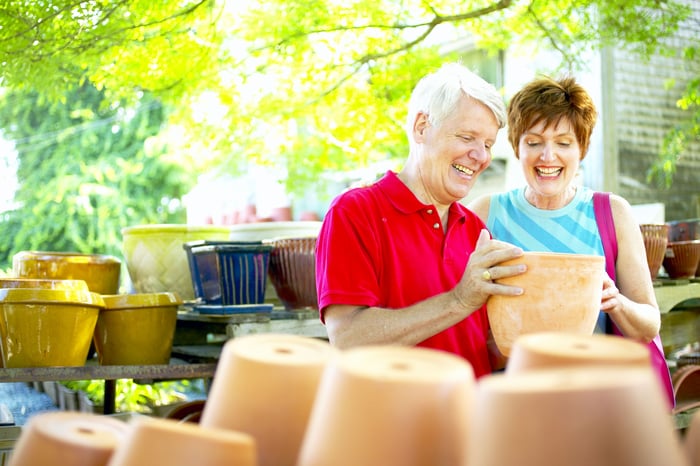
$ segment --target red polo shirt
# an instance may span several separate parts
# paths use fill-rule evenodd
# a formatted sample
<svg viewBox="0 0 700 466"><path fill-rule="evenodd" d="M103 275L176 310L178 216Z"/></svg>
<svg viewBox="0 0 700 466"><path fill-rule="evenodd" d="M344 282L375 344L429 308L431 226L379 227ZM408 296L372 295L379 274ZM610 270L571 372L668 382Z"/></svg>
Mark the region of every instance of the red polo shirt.
<svg viewBox="0 0 700 466"><path fill-rule="evenodd" d="M316 262L316 277L321 321L325 308L333 303L399 309L452 289L461 278L480 232L485 226L478 217L458 202L450 207L447 232L443 233L438 213L433 206L422 204L393 172L387 172L383 178L371 186L349 190L336 198L330 206L317 241ZM488 324L485 305L464 320L422 342L418 346L442 350L462 356L470 362L477 377L491 373L487 348Z"/></svg>

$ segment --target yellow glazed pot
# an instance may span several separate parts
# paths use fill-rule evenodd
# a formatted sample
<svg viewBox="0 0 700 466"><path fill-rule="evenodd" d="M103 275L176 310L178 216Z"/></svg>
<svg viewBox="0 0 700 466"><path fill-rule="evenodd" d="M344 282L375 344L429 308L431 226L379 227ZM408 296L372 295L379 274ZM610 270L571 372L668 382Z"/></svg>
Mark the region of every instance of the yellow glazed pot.
<svg viewBox="0 0 700 466"><path fill-rule="evenodd" d="M98 315L104 304L101 295L91 292L70 290L7 288L0 290L0 331L2 354L4 366L9 368L18 367L80 366L85 363Z"/></svg>
<svg viewBox="0 0 700 466"><path fill-rule="evenodd" d="M63 279L84 280L90 291L101 294L114 294L118 292L121 267L121 261L113 256L101 254L86 254L71 252L21 251L13 256L13 272L15 276L20 278Z"/></svg>
<svg viewBox="0 0 700 466"><path fill-rule="evenodd" d="M229 240L230 227L207 225L197 226L182 224L153 224L132 226L122 229L123 242L122 247L127 269L135 291L141 293L175 292L184 300L189 301L195 299L193 284L186 252L183 248L183 243L199 240Z"/></svg>
<svg viewBox="0 0 700 466"><path fill-rule="evenodd" d="M61 279L44 279L22 278L0 278L0 288L32 288L47 289L66 290L89 291L87 284L84 280Z"/></svg>
<svg viewBox="0 0 700 466"><path fill-rule="evenodd" d="M504 356L509 356L512 345L520 335L545 331L561 331L579 334L592 334L600 310L604 273L605 260L603 256L534 252L525 252L523 256L513 260L504 262L500 265L512 265L522 263L527 264L527 271L520 275L497 280L498 283L518 286L524 289L524 294L517 296L491 296L487 303L488 317L497 347Z"/></svg>
<svg viewBox="0 0 700 466"><path fill-rule="evenodd" d="M162 292L164 293L148 293L124 295L103 295L105 305L98 318L94 334L95 347L97 351L99 363L103 365L131 365L168 364L171 352L177 319L177 310L182 301L175 293Z"/></svg>

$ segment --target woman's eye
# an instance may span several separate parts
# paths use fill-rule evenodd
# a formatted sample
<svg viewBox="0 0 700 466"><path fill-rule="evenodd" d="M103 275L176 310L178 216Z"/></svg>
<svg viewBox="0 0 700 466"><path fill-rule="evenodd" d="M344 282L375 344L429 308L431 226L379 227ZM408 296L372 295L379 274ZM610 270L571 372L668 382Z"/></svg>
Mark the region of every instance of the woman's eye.
<svg viewBox="0 0 700 466"><path fill-rule="evenodd" d="M535 141L527 141L526 143L529 147L533 147L539 145L539 142Z"/></svg>

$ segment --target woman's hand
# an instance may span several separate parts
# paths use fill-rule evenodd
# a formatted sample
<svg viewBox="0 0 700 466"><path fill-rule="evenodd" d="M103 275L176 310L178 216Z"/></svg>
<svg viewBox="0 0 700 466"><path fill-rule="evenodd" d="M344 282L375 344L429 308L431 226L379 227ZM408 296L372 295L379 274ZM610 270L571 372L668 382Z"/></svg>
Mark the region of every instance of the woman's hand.
<svg viewBox="0 0 700 466"><path fill-rule="evenodd" d="M601 301L601 311L608 313L613 313L621 308L620 293L614 281L613 281L606 272L603 283L603 289Z"/></svg>

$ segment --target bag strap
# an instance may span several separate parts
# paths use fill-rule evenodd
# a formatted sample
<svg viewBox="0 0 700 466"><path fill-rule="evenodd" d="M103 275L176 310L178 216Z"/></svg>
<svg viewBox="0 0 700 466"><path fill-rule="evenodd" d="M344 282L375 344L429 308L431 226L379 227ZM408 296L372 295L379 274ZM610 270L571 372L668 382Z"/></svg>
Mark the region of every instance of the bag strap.
<svg viewBox="0 0 700 466"><path fill-rule="evenodd" d="M593 203L596 220L601 237L606 260L606 271L612 280L616 281L615 267L618 251L618 246L610 203L610 192L593 192ZM667 396L671 409L676 405L674 390L669 370L665 360L662 343L659 334L647 345L650 351L652 364L659 375L662 387ZM606 322L606 333L622 336L621 332L608 316Z"/></svg>
<svg viewBox="0 0 700 466"><path fill-rule="evenodd" d="M618 247L614 222L609 201L610 193L606 192L593 192L593 203L596 220L601 237L606 260L606 271L612 280L616 281L615 267L618 251Z"/></svg>

